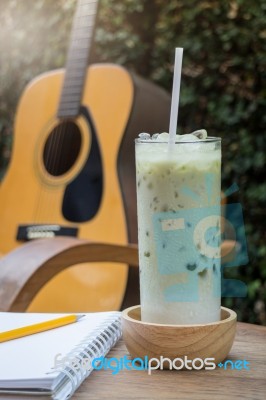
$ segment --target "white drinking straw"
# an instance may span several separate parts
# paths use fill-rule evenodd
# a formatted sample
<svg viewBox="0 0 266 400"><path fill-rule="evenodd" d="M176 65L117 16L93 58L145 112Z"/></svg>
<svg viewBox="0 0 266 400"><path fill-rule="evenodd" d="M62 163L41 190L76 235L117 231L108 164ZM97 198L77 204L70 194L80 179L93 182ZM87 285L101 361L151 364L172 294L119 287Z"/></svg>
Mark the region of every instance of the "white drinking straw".
<svg viewBox="0 0 266 400"><path fill-rule="evenodd" d="M175 51L175 64L174 68L173 87L172 91L171 110L170 116L169 137L169 149L174 144L175 140L177 125L178 116L179 100L180 94L181 74L182 64L183 52L183 48L176 48Z"/></svg>

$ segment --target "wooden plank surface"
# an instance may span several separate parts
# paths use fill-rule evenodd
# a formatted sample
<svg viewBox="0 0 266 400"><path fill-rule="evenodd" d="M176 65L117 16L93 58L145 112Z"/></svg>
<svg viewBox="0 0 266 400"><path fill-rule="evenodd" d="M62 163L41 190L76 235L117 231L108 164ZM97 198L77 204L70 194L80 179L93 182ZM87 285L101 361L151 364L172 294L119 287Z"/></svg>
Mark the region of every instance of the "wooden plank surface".
<svg viewBox="0 0 266 400"><path fill-rule="evenodd" d="M236 370L217 368L213 370L187 371L155 371L149 376L147 371L123 370L116 375L112 375L112 371L108 370L95 371L86 380L72 398L75 400L104 399L146 399L160 399L164 400L168 399L223 400L243 399L254 400L266 399L266 327L242 323L238 323L236 337L228 359L235 360L248 360L250 369ZM107 356L112 357L119 358L129 354L122 340Z"/></svg>

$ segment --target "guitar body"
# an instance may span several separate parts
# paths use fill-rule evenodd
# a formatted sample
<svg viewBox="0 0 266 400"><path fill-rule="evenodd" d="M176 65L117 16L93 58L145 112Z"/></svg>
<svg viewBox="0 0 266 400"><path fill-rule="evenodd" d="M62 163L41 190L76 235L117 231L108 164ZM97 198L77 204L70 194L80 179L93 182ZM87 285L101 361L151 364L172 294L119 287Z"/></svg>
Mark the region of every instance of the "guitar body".
<svg viewBox="0 0 266 400"><path fill-rule="evenodd" d="M16 240L18 224L27 224L31 223L42 224L50 223L69 226L70 222L65 220L62 213L63 198L66 186L77 176L85 163L90 151L91 139L91 133L88 125L82 116L78 116L75 121L80 128L82 139L82 147L76 162L70 170L58 177L50 175L44 167L43 160L44 146L55 125L60 123L56 116L63 76L63 71L55 71L44 75L34 80L23 94L18 110L15 126L15 137L11 162L8 172L1 186L1 205L0 216L1 220L0 235L1 250L6 253L18 245ZM130 114L133 100L133 86L129 74L123 69L116 66L102 65L91 67L85 85L82 104L85 108L90 109L96 129L103 165L104 175L104 193L100 207L96 216L88 223L80 223L78 237L97 240L101 238L105 240L123 242L127 241L125 219L116 168L116 160L120 146ZM118 96L114 95L119 86L123 88Z"/></svg>
<svg viewBox="0 0 266 400"><path fill-rule="evenodd" d="M79 173L89 154L91 141L91 133L85 120L80 116L76 119L82 136L82 151L73 167L66 173L58 177L51 176L45 169L43 163L43 153L45 143L54 126L59 123L56 115L63 78L63 71L54 71L37 78L26 90L19 105L15 128L15 138L10 168L1 186L0 227L0 235L1 251L6 253L20 244L16 240L18 225L31 223L42 224L77 225L65 220L62 213L63 199L66 187ZM78 237L94 240L102 240L121 244L127 242L126 224L116 168L116 159L121 141L129 118L133 99L133 85L128 73L121 68L114 66L91 66L85 85L82 105L91 110L96 130L103 163L104 177L104 193L98 213L89 223L79 223ZM53 292L65 292L74 281L77 289L72 291L67 309L73 305L73 296L77 299L74 303L81 302L80 309L103 307L102 299L108 307L119 309L127 280L127 267L122 265L106 268L102 265L89 265L75 268L53 283L45 300L40 298L32 308L55 308ZM98 284L95 291L86 281L94 283L95 279L110 284L112 289L107 291L105 285ZM124 86L118 97L114 95L118 88Z"/></svg>
<svg viewBox="0 0 266 400"><path fill-rule="evenodd" d="M78 237L90 240L121 244L137 241L135 178L134 157L134 139L140 131L156 132L166 130L169 116L170 98L164 91L149 83L128 73L124 68L110 64L97 64L89 67L87 71L79 115L64 122L57 117L57 110L64 77L64 70L53 71L36 78L26 89L21 99L17 112L11 162L0 188L0 253L5 254L24 242L17 239L19 226L55 224L57 226L75 229ZM128 285L133 287L137 296L138 290L136 273L128 278L128 265L92 264L76 266L59 274L38 294L28 311L102 311L120 308ZM93 182L99 180L99 173L102 180L98 185L101 189L92 214L89 209L83 216L78 216L78 210L87 208L94 193ZM62 147L67 141L67 130L71 124L74 129L70 150L66 155ZM100 169L94 173L92 165L87 162L93 155L93 151L97 152ZM60 153L62 159L56 168ZM34 227L31 233L34 239ZM61 136L65 128L65 135Z"/></svg>

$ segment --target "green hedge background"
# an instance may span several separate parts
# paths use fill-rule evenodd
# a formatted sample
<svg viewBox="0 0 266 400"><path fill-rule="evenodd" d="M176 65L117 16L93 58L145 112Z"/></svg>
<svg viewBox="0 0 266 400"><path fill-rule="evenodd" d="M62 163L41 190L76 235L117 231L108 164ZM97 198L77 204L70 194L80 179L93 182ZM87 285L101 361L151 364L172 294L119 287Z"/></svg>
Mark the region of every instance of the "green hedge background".
<svg viewBox="0 0 266 400"><path fill-rule="evenodd" d="M234 308L238 313L239 320L266 325L265 303L266 299L266 250L265 217L266 194L265 167L266 148L265 143L266 111L266 0L125 0L101 0L95 40L91 56L91 62L112 62L121 64L171 91L175 47L184 47L184 54L179 119L179 133L186 133L204 126L210 135L223 137L223 189L235 182L241 189L229 198L229 202L241 202L243 207L250 262L247 266L243 266L225 271L226 276L240 279L248 284L248 297L223 299L223 304ZM0 164L1 178L4 175L12 149L13 123L18 100L26 83L41 72L64 66L73 14L77 4L76 0L1 0L0 5Z"/></svg>

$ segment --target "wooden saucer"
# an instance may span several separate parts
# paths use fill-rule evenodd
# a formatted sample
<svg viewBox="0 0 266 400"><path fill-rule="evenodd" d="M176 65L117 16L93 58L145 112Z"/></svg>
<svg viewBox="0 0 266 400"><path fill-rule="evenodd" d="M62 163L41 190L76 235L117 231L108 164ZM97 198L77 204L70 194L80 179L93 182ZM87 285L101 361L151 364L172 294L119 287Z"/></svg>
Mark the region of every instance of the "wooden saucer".
<svg viewBox="0 0 266 400"><path fill-rule="evenodd" d="M173 360L180 357L183 361L186 355L188 359L193 360L197 358L205 359L206 358L214 358L215 364L218 364L226 358L231 348L235 337L237 316L235 312L227 308L221 307L221 321L206 324L184 325L172 325L149 323L140 321L141 309L139 305L125 309L122 313L122 323L123 337L127 348L132 358L143 358L148 355L148 359L155 358L159 359L162 356Z"/></svg>

